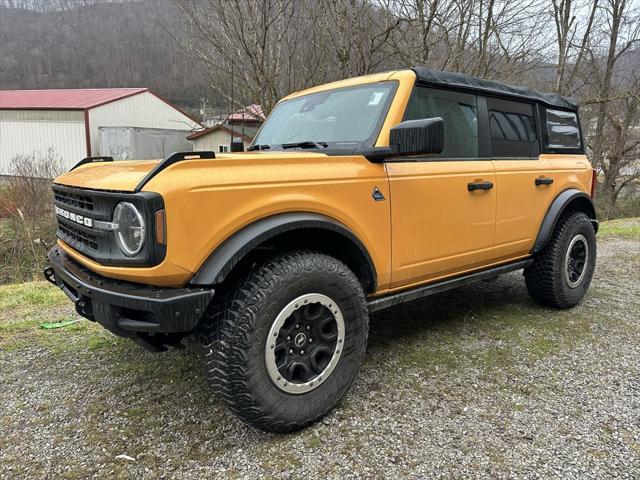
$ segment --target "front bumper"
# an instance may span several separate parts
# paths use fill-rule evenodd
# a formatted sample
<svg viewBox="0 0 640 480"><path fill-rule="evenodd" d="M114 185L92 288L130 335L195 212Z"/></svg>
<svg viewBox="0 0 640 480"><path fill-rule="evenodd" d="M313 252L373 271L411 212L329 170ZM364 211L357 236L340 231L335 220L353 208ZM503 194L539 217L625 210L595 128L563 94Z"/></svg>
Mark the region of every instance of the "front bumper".
<svg viewBox="0 0 640 480"><path fill-rule="evenodd" d="M117 335L149 343L154 335L169 334L186 334L195 328L214 295L214 289L188 288L164 288L116 280L101 276L86 268L74 260L59 247L55 245L48 254L49 265L44 269L44 275L47 280L61 288L74 303L78 313L88 319L97 322Z"/></svg>

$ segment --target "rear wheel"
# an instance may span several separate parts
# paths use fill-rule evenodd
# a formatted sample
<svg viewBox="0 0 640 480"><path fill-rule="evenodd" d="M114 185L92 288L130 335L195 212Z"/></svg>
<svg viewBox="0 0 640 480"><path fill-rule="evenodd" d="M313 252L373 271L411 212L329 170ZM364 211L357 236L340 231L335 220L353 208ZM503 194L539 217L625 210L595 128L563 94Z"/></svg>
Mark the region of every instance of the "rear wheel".
<svg viewBox="0 0 640 480"><path fill-rule="evenodd" d="M223 306L219 306L203 319L202 336L206 354L208 377L227 405L244 420L264 430L284 432L300 429L322 417L338 403L350 387L365 351L368 328L368 313L364 293L355 275L341 262L324 254L309 252L296 252L275 257L250 273L236 285Z"/></svg>
<svg viewBox="0 0 640 480"><path fill-rule="evenodd" d="M534 263L525 269L524 274L528 291L532 298L543 305L559 308L570 308L581 301L589 287L595 267L596 255L596 241L594 229L587 215L581 212L568 212L558 221L551 239L546 247L535 259Z"/></svg>

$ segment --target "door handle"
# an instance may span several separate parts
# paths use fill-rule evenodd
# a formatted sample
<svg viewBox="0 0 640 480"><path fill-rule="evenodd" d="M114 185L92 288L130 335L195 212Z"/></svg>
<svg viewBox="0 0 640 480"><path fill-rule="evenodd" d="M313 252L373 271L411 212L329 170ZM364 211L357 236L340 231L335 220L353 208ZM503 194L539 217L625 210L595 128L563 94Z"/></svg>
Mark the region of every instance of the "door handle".
<svg viewBox="0 0 640 480"><path fill-rule="evenodd" d="M549 185L553 184L554 181L553 178L547 177L540 177L535 179L535 184L536 186L545 185Z"/></svg>
<svg viewBox="0 0 640 480"><path fill-rule="evenodd" d="M468 192L472 192L476 190L488 190L492 189L494 185L492 182L488 181L483 181L481 182L474 182L468 183Z"/></svg>

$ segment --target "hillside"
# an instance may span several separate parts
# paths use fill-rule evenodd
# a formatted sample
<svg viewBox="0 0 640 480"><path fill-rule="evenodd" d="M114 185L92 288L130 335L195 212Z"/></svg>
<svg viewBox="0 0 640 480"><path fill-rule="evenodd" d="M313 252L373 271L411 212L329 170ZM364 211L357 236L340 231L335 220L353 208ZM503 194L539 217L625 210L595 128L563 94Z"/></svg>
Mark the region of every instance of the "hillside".
<svg viewBox="0 0 640 480"><path fill-rule="evenodd" d="M172 37L178 29L178 15L172 2L145 0L134 2L101 3L46 12L0 6L0 89L88 88L95 87L148 87L180 106L192 111L198 107L200 98L207 94L207 77L202 65L185 55Z"/></svg>

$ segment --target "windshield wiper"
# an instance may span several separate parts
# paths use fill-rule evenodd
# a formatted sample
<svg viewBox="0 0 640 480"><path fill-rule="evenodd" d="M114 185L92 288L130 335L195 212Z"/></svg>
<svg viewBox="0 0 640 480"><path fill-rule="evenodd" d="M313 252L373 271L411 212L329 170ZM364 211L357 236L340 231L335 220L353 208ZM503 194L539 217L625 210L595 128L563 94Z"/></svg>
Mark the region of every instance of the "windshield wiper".
<svg viewBox="0 0 640 480"><path fill-rule="evenodd" d="M282 149L299 148L316 148L318 149L323 148L327 148L328 144L326 142L304 141L300 141L302 142L286 143L282 144L281 147Z"/></svg>
<svg viewBox="0 0 640 480"><path fill-rule="evenodd" d="M262 150L266 150L271 148L270 145L266 144L257 144L247 148L247 151Z"/></svg>

